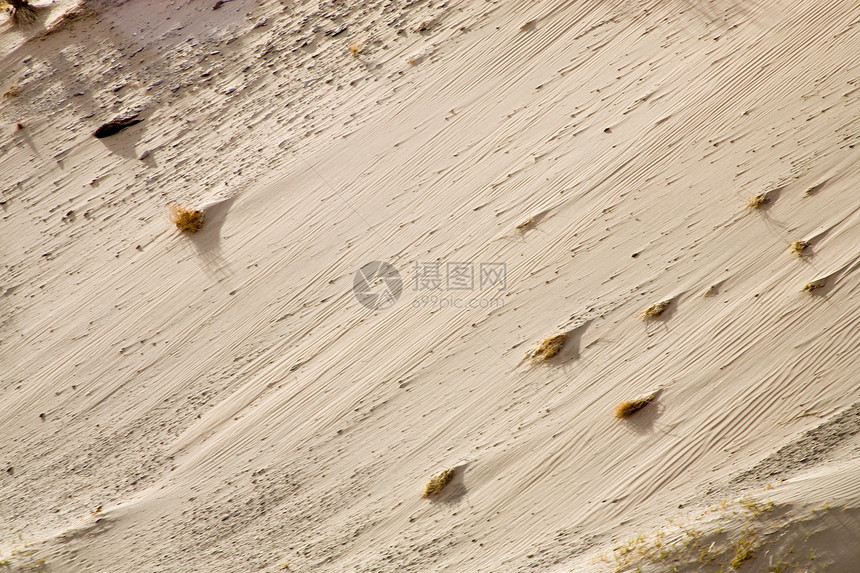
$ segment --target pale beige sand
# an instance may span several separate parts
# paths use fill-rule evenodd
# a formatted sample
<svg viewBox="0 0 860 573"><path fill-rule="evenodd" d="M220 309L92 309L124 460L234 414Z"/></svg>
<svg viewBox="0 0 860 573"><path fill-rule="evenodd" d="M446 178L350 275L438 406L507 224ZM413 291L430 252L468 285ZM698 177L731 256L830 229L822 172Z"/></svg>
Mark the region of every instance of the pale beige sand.
<svg viewBox="0 0 860 573"><path fill-rule="evenodd" d="M0 559L12 570L71 571L412 571L726 571L744 542L754 551L738 570L855 572L860 550L860 363L860 5L851 0L447 2L226 2L133 0L74 3L60 0L40 10L40 22L28 30L2 29L0 90L18 87L0 101L2 218L0 383ZM508 287L498 308L413 308L412 264L433 261L506 262ZM375 313L358 304L351 291L355 271L374 259L392 263L408 280L395 307ZM206 227L193 237L175 231L166 214L170 202L206 209ZM131 109L145 120L105 140L91 137L97 126ZM541 340L567 332L562 353L537 365L526 358ZM655 402L625 421L614 417L616 404L661 389ZM421 498L429 476L453 467L454 479L440 494ZM643 322L639 313L662 300L670 302L661 315ZM800 259L789 246L801 238L811 244ZM750 210L746 201L762 192L768 203ZM825 287L806 294L803 285L823 278Z"/></svg>

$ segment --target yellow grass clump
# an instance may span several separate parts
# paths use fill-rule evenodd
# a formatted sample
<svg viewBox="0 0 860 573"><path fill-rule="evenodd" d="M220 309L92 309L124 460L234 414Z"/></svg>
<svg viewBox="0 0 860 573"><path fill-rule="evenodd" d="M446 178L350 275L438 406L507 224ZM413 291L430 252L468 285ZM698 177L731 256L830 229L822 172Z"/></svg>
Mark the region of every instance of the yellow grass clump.
<svg viewBox="0 0 860 573"><path fill-rule="evenodd" d="M791 250L796 256L801 257L804 251L809 247L809 242L802 240L794 240L791 245Z"/></svg>
<svg viewBox="0 0 860 573"><path fill-rule="evenodd" d="M825 281L821 279L809 282L801 289L805 292L811 293L825 286Z"/></svg>
<svg viewBox="0 0 860 573"><path fill-rule="evenodd" d="M431 497L441 492L452 480L454 476L454 469L446 469L433 475L427 483L422 497L427 498Z"/></svg>
<svg viewBox="0 0 860 573"><path fill-rule="evenodd" d="M17 84L12 84L2 95L3 98L13 98L19 96L21 92L21 87Z"/></svg>
<svg viewBox="0 0 860 573"><path fill-rule="evenodd" d="M177 228L183 231L194 233L198 232L202 227L204 220L204 214L202 211L176 205L170 205L170 218Z"/></svg>
<svg viewBox="0 0 860 573"><path fill-rule="evenodd" d="M664 300L651 305L642 312L639 316L644 320L652 319L659 317L670 305L671 301L667 300Z"/></svg>
<svg viewBox="0 0 860 573"><path fill-rule="evenodd" d="M522 222L518 224L514 227L518 230L525 230L533 226L535 222L533 217L529 217L529 218Z"/></svg>
<svg viewBox="0 0 860 573"><path fill-rule="evenodd" d="M352 55L357 57L364 48L364 42L356 42L349 45L348 49Z"/></svg>
<svg viewBox="0 0 860 573"><path fill-rule="evenodd" d="M567 341L567 333L560 333L544 340L540 344L532 353L531 355L532 361L541 362L551 359L560 353Z"/></svg>
<svg viewBox="0 0 860 573"><path fill-rule="evenodd" d="M738 541L736 547L736 552L734 557L730 563L731 567L735 569L739 568L743 562L753 557L756 549L756 534L752 529L748 528L743 531L742 537Z"/></svg>
<svg viewBox="0 0 860 573"><path fill-rule="evenodd" d="M749 198L747 202L747 207L750 209L758 209L764 206L767 202L767 197L766 193L761 193Z"/></svg>
<svg viewBox="0 0 860 573"><path fill-rule="evenodd" d="M656 396L656 392L651 394L638 397L632 400L623 402L616 406L615 414L617 418L622 419L630 416L642 409L653 401Z"/></svg>

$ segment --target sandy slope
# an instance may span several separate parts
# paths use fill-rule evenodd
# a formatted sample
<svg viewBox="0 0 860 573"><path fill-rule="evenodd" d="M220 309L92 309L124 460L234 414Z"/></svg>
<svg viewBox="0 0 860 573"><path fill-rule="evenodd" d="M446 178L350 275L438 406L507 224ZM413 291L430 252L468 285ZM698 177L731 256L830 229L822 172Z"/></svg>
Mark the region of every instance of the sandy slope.
<svg viewBox="0 0 860 573"><path fill-rule="evenodd" d="M13 570L74 571L293 571L718 571L750 546L752 558L736 562L741 571L855 571L860 554L860 343L860 194L860 5L847 1L743 2L732 0L497 2L288 2L231 0L214 11L210 2L133 0L47 6L31 30L3 29L0 88L18 87L0 101L3 257L0 404L0 557ZM413 264L431 262L506 263L508 286L465 293L493 308L427 308L415 287ZM354 272L374 259L397 266L405 281L403 296L390 310L368 311L352 295ZM207 226L197 236L182 235L170 226L165 208L170 201L207 208ZM536 366L523 359L544 337L569 332L562 356ZM100 124L127 110L139 110L145 121L105 140L90 135ZM626 422L613 418L615 404L661 387L657 401ZM456 480L434 499L420 497L429 475L456 466ZM658 320L641 321L641 310L664 299L672 302ZM811 243L801 259L788 250L797 238ZM763 209L747 209L748 198L767 192ZM801 287L820 278L826 286L809 295Z"/></svg>

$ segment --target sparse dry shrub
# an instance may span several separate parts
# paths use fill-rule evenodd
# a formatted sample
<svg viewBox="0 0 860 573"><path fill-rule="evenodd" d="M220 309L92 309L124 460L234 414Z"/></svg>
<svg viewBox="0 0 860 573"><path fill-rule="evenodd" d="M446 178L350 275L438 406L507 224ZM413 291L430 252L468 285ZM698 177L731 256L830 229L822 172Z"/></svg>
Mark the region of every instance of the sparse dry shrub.
<svg viewBox="0 0 860 573"><path fill-rule="evenodd" d="M359 55L364 48L365 45L364 42L354 42L349 45L348 48L351 54L355 57Z"/></svg>
<svg viewBox="0 0 860 573"><path fill-rule="evenodd" d="M764 206L768 201L766 193L761 193L749 198L747 201L747 207L750 209L758 209Z"/></svg>
<svg viewBox="0 0 860 573"><path fill-rule="evenodd" d="M19 27L28 26L35 22L36 18L36 10L28 0L3 0L0 4L8 10L14 24Z"/></svg>
<svg viewBox="0 0 860 573"><path fill-rule="evenodd" d="M757 537L756 532L750 528L746 528L743 532L736 545L735 557L731 560L730 565L737 570L744 561L752 558L754 556L757 545L756 541Z"/></svg>
<svg viewBox="0 0 860 573"><path fill-rule="evenodd" d="M670 300L664 300L651 305L642 312L639 316L644 320L653 319L659 317L669 306L671 302Z"/></svg>
<svg viewBox="0 0 860 573"><path fill-rule="evenodd" d="M826 180L814 185L805 190L804 195L806 198L815 194L824 187L827 182Z"/></svg>
<svg viewBox="0 0 860 573"><path fill-rule="evenodd" d="M804 240L796 240L791 243L791 250L797 257L802 257L805 250L809 247L809 243Z"/></svg>
<svg viewBox="0 0 860 573"><path fill-rule="evenodd" d="M530 355L531 359L536 362L542 362L551 359L559 354L567 342L567 333L561 333L543 340L540 344Z"/></svg>
<svg viewBox="0 0 860 573"><path fill-rule="evenodd" d="M758 518L763 514L774 509L776 504L772 501L764 503L755 501L752 497L746 496L737 501L750 513L751 517Z"/></svg>
<svg viewBox="0 0 860 573"><path fill-rule="evenodd" d="M650 394L637 397L632 400L623 402L616 406L615 414L616 418L622 419L630 416L642 409L652 402L656 398L656 393L652 393Z"/></svg>
<svg viewBox="0 0 860 573"><path fill-rule="evenodd" d="M516 225L516 229L521 231L526 230L534 226L535 221L533 217L529 217L529 218Z"/></svg>
<svg viewBox="0 0 860 573"><path fill-rule="evenodd" d="M818 280L811 281L804 285L802 290L808 293L812 293L815 291L824 287L826 283L822 278Z"/></svg>
<svg viewBox="0 0 860 573"><path fill-rule="evenodd" d="M2 95L3 98L13 98L19 96L21 92L21 87L17 84L12 84Z"/></svg>
<svg viewBox="0 0 860 573"><path fill-rule="evenodd" d="M176 227L182 231L193 233L198 232L202 227L204 220L204 214L202 211L176 205L170 205L170 218Z"/></svg>
<svg viewBox="0 0 860 573"><path fill-rule="evenodd" d="M425 487L423 495L424 498L429 498L439 493L453 480L454 474L454 469L445 469L432 476L431 477Z"/></svg>

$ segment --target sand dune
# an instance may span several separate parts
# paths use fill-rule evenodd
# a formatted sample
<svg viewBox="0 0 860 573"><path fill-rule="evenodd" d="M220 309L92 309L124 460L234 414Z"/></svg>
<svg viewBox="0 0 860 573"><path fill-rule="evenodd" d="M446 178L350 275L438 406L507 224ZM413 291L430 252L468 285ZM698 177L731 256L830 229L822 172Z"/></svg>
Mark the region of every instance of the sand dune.
<svg viewBox="0 0 860 573"><path fill-rule="evenodd" d="M23 571L802 571L855 572L860 554L860 233L860 118L860 6L848 1L498 2L321 2L149 0L58 2L41 6L31 28L2 23L0 183L3 217L0 362L0 570ZM169 222L170 203L205 212L199 233L182 233ZM97 127L125 113L143 120L107 138L92 137ZM616 418L616 406L645 395L654 399L629 417ZM558 351L534 360L540 342L561 334ZM429 478L447 470L442 491L423 497Z"/></svg>

